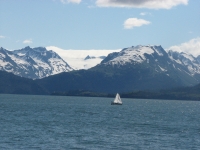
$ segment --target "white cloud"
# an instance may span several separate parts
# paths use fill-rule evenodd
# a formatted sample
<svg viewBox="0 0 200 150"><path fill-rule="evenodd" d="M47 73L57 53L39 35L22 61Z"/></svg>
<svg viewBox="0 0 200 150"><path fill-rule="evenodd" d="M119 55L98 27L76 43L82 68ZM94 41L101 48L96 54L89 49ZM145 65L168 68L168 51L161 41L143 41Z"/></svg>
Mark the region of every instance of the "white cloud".
<svg viewBox="0 0 200 150"><path fill-rule="evenodd" d="M33 43L32 40L33 39L27 39L23 41L23 44L29 44Z"/></svg>
<svg viewBox="0 0 200 150"><path fill-rule="evenodd" d="M75 3L79 4L81 1L82 0L60 0L63 4L70 3Z"/></svg>
<svg viewBox="0 0 200 150"><path fill-rule="evenodd" d="M130 19L125 20L124 24L124 28L127 29L131 29L135 27L139 27L143 25L147 25L151 23L150 22L142 19L132 18L128 18Z"/></svg>
<svg viewBox="0 0 200 150"><path fill-rule="evenodd" d="M97 0L96 3L97 6L102 7L130 7L141 8L158 9L169 9L175 6L182 4L187 5L189 0Z"/></svg>
<svg viewBox="0 0 200 150"><path fill-rule="evenodd" d="M0 34L0 39L4 39L6 37L1 35Z"/></svg>
<svg viewBox="0 0 200 150"><path fill-rule="evenodd" d="M190 41L183 43L179 45L172 46L166 50L171 50L180 52L184 52L189 53L195 56L196 56L200 55L200 37L192 39Z"/></svg>

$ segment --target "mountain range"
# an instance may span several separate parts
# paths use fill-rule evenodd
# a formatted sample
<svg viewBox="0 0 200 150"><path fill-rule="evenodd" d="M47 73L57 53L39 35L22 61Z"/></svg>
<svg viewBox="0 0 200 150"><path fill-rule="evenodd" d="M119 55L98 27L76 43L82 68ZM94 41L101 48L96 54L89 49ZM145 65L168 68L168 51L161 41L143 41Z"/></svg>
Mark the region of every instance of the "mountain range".
<svg viewBox="0 0 200 150"><path fill-rule="evenodd" d="M51 50L48 51L46 48L42 47L32 48L28 47L18 50L9 51L1 47L0 50L0 70L13 73L14 74L23 77L35 79L42 78L52 75L58 74L58 73L71 71L73 70L58 54Z"/></svg>
<svg viewBox="0 0 200 150"><path fill-rule="evenodd" d="M47 93L60 92L64 92L72 90L86 90L96 92L112 93L121 92L128 92L145 90L148 91L156 91L162 89L167 89L179 87L192 86L200 83L200 56L196 57L189 54L183 53L174 52L170 50L167 52L160 46L153 45L153 46L148 45L146 46L139 45L122 49L120 52L111 53L101 61L101 63L87 70L74 70L69 66L65 65L71 69L67 70L58 72L46 75L48 77L43 78L41 76L36 78L42 78L33 81L38 86L43 88ZM6 60L5 57L5 53L2 54L4 55L0 55L0 59ZM15 51L19 56L23 57L22 52ZM52 55L45 60L48 60L53 57ZM90 55L86 59L93 59ZM31 49L29 46L24 49ZM42 55L42 58L45 59L45 55ZM12 72L8 68L6 71ZM61 57L56 55L58 59ZM35 48L39 50L41 48ZM54 51L49 51L52 53Z"/></svg>
<svg viewBox="0 0 200 150"><path fill-rule="evenodd" d="M109 93L134 91L141 90L153 90L166 89L185 86L192 86L198 84L200 81L199 67L199 63L198 58L193 57L188 54L169 51L168 53L160 46L139 46L134 47L134 46L122 49L120 52L115 52L110 54L99 64L94 67L87 70L81 70L58 74L58 75L48 77L37 81L38 83L46 88L51 92L57 91L80 90L87 90L97 92L105 92Z"/></svg>

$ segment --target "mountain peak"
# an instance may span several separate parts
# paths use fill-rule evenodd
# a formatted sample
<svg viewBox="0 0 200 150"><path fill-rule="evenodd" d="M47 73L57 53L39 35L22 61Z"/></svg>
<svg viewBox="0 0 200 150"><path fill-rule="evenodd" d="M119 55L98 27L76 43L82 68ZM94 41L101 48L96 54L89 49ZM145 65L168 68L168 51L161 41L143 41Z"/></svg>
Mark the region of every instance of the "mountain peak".
<svg viewBox="0 0 200 150"><path fill-rule="evenodd" d="M84 60L93 59L97 58L96 57L88 55L87 55Z"/></svg>
<svg viewBox="0 0 200 150"><path fill-rule="evenodd" d="M87 55L84 60L90 59L92 58L88 55Z"/></svg>
<svg viewBox="0 0 200 150"><path fill-rule="evenodd" d="M58 54L52 51L48 51L43 47L31 48L28 46L24 48L19 50L9 51L8 50L0 51L0 63L0 70L11 72L17 75L29 78L41 78L56 74L63 72L66 72L74 70L58 55Z"/></svg>
<svg viewBox="0 0 200 150"><path fill-rule="evenodd" d="M23 49L31 49L30 46L27 46Z"/></svg>
<svg viewBox="0 0 200 150"><path fill-rule="evenodd" d="M107 58L104 59L101 63L116 65L116 64L120 65L124 65L128 63L141 63L148 59L146 58L149 56L150 56L154 57L167 55L167 54L163 48L159 45L160 46L154 45L153 46L147 45L136 45L138 46L133 46L126 48L122 49L120 52L116 53L109 54Z"/></svg>
<svg viewBox="0 0 200 150"><path fill-rule="evenodd" d="M33 48L34 51L41 52L46 51L48 50L44 47L37 47Z"/></svg>

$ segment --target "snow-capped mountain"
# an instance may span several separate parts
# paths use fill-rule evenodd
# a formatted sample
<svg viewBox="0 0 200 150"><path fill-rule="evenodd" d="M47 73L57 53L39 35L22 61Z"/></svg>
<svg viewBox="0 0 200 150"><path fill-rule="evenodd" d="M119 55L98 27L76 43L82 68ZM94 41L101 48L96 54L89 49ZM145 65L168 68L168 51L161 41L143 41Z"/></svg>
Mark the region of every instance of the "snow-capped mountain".
<svg viewBox="0 0 200 150"><path fill-rule="evenodd" d="M167 55L167 54L164 49L160 46L143 46L139 45L135 47L134 46L127 48L122 49L118 54L117 52L107 55L109 56L100 63L103 63L113 65L125 65L131 63L141 63L145 61L148 61L149 63L149 57L155 57Z"/></svg>
<svg viewBox="0 0 200 150"><path fill-rule="evenodd" d="M88 54L89 51L85 51L71 50L62 51L62 57L71 58L71 62L75 62L75 64L80 67L87 62L91 62L87 64L94 66L87 70L72 71L72 72L61 74L47 78L42 79L40 84L47 88L50 92L57 91L62 91L82 89L101 92L124 92L138 90L154 90L177 87L194 85L200 83L200 56L196 57L189 54L170 51L166 52L161 46L145 46L139 45L125 48L118 52L111 53L104 59L99 57L104 56L101 52L93 51ZM25 49L10 51L0 48L0 70L11 72L17 75L30 78L42 78L62 72L67 72L73 69L54 52L41 47L35 48L26 47ZM103 60L96 66L96 59ZM86 69L92 66L85 66ZM79 62L77 58L81 58ZM108 54L108 51L104 52ZM94 64L90 63L94 61ZM61 78L66 80L60 80ZM53 85L50 83L56 83Z"/></svg>
<svg viewBox="0 0 200 150"><path fill-rule="evenodd" d="M4 71L11 72L16 75L28 78L34 78L32 79L42 78L59 73L64 72L72 71L73 70L58 54L51 50L48 51L46 48L42 47L32 48L28 47L18 50L9 51L1 47L0 50L0 70Z"/></svg>
<svg viewBox="0 0 200 150"><path fill-rule="evenodd" d="M192 75L199 74L200 74L200 62L199 60L200 56L199 56L195 58L193 55L182 52L181 53L172 51L170 50L168 53L170 58L177 63L181 65L186 67L187 68L187 72Z"/></svg>
<svg viewBox="0 0 200 150"><path fill-rule="evenodd" d="M135 65L144 63L149 65L153 65L154 64L155 71L160 72L158 71L165 72L166 72L172 69L171 67L180 71L180 70L185 72L191 75L200 74L200 57L199 55L196 59L193 55L180 52L182 53L171 51L170 49L167 53L161 46L144 46L138 45L140 46L133 46L128 48L124 48L123 50L118 53L111 53L100 63L106 65L119 66L123 66L129 64Z"/></svg>
<svg viewBox="0 0 200 150"><path fill-rule="evenodd" d="M184 53L180 53L171 51L167 52L160 46L144 46L138 45L140 46L134 46L122 49L121 51L109 54L100 64L96 66L93 70L97 71L100 70L108 73L108 75L113 74L121 76L117 80L124 80L123 82L127 82L125 80L129 80L129 83L126 83L126 87L128 84L130 89L135 89L134 88L138 89L165 88L169 88L183 86L191 86L200 83L200 64L199 57L195 57L189 54Z"/></svg>
<svg viewBox="0 0 200 150"><path fill-rule="evenodd" d="M64 73L54 76L46 78L36 81L41 85L47 89L50 93L56 91L61 92L73 90L86 90L96 92L114 93L121 92L128 92L146 90L155 90L175 88L175 87L190 86L200 83L200 75L196 69L191 70L191 65L198 67L198 63L196 63L200 61L195 61L197 58L184 53L184 54L173 52L167 52L160 46L139 46L131 47L123 49L119 52L115 52L110 54L99 64L87 70L83 70L75 71ZM94 60L91 58L95 55L89 55L88 60ZM84 57L86 58L88 54ZM64 79L66 80L59 80Z"/></svg>

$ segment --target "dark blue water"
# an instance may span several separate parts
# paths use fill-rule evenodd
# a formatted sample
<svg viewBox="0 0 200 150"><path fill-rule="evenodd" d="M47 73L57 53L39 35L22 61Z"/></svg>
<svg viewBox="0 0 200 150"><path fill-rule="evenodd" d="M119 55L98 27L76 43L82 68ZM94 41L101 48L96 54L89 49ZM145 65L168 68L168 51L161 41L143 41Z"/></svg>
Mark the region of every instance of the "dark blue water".
<svg viewBox="0 0 200 150"><path fill-rule="evenodd" d="M110 101L114 99L104 98L70 97L40 96L8 95L0 95L0 149L24 150L39 149L57 150L74 149L101 149L130 149L143 150L147 149L156 150L193 150L200 149L200 102L194 101L178 101L156 100L126 99L122 98L123 104L122 106L116 106L110 105Z"/></svg>

